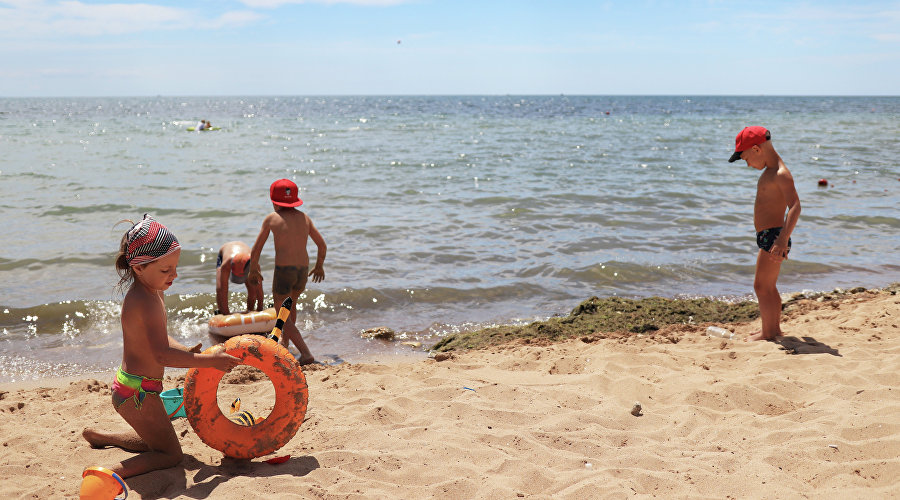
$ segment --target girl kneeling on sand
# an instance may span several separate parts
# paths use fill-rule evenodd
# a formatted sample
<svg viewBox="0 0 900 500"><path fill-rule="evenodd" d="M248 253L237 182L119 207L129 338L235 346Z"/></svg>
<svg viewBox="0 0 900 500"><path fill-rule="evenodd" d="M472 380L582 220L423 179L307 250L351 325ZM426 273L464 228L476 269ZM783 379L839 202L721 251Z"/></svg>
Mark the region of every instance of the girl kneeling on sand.
<svg viewBox="0 0 900 500"><path fill-rule="evenodd" d="M200 344L189 350L167 334L167 317L163 292L170 287L177 276L176 268L180 257L180 246L174 235L164 226L147 214L122 237L115 264L120 280L117 287L120 291L129 287L122 304L123 358L112 386L112 400L116 410L132 429L118 432L109 432L85 428L83 437L94 447L114 446L140 453L112 467L112 471L124 478L177 465L183 457L181 446L160 397L165 367L209 367L226 371L239 364L241 360L222 351L209 354L200 354Z"/></svg>

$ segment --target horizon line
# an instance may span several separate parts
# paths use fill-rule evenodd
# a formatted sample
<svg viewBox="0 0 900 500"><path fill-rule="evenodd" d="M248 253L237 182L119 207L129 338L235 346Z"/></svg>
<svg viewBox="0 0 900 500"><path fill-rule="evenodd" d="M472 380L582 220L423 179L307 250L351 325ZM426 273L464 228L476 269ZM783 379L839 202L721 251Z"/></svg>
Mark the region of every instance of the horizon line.
<svg viewBox="0 0 900 500"><path fill-rule="evenodd" d="M598 94L566 93L507 93L499 94L485 93L435 94L419 93L397 94L361 94L352 93L332 94L324 93L320 94L313 93L309 94L194 94L112 95L0 95L0 99L41 98L148 98L171 97L176 98L217 97L362 97L557 97L704 97L900 97L900 94L834 94L830 93L816 94L729 94L725 93L705 94L680 93L666 94L632 94L620 93Z"/></svg>

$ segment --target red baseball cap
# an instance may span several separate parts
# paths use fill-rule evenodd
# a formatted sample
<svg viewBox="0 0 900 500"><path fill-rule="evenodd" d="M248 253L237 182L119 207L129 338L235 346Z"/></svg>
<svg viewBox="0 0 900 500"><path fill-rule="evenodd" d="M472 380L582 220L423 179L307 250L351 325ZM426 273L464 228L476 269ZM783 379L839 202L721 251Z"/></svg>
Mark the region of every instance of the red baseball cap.
<svg viewBox="0 0 900 500"><path fill-rule="evenodd" d="M288 179L279 179L272 183L270 187L270 200L276 205L284 207L294 207L302 205L303 201L299 199L298 187L295 183Z"/></svg>
<svg viewBox="0 0 900 500"><path fill-rule="evenodd" d="M728 161L733 162L738 160L743 152L753 147L768 141L771 137L769 131L763 127L759 126L750 126L743 129L736 137L736 141L735 151Z"/></svg>

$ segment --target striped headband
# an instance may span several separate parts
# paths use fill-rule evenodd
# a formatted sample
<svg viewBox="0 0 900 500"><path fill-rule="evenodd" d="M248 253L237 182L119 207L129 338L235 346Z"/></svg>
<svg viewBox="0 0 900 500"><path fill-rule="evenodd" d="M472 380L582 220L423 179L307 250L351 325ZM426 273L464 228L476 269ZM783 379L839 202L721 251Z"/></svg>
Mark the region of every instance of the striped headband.
<svg viewBox="0 0 900 500"><path fill-rule="evenodd" d="M172 253L181 248L176 238L166 227L159 223L148 214L144 214L143 219L132 227L127 234L126 263L131 266L147 264Z"/></svg>

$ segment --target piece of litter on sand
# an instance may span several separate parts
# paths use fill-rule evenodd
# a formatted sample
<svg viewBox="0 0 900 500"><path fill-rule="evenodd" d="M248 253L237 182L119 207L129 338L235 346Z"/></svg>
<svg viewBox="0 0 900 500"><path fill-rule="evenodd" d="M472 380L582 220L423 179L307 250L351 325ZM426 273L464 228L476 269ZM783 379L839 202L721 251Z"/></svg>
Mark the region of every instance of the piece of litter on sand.
<svg viewBox="0 0 900 500"><path fill-rule="evenodd" d="M838 449L838 445L834 444L830 444L827 446L836 450Z"/></svg>
<svg viewBox="0 0 900 500"><path fill-rule="evenodd" d="M642 411L642 407L640 403L641 402L635 402L630 412L632 415L636 416L640 416Z"/></svg>
<svg viewBox="0 0 900 500"><path fill-rule="evenodd" d="M475 389L468 387L463 386L464 391L465 390L469 390L474 392L478 392Z"/></svg>

